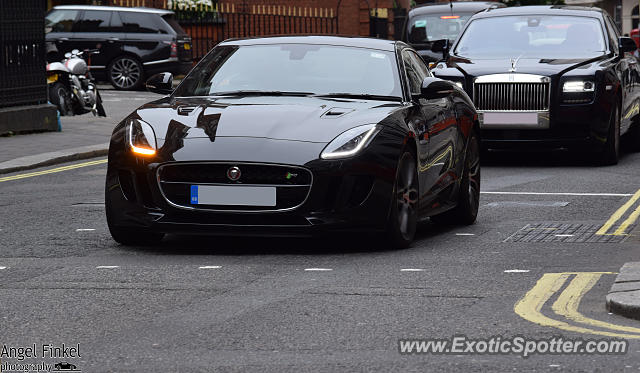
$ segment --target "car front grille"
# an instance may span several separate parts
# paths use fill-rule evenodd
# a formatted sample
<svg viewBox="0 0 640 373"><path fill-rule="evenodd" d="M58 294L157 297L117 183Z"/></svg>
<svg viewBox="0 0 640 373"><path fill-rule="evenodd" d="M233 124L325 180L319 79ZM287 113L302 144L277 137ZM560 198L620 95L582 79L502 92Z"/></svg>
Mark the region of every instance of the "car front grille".
<svg viewBox="0 0 640 373"><path fill-rule="evenodd" d="M479 111L547 111L549 108L549 82L534 83L488 82L486 83L474 83L474 103Z"/></svg>
<svg viewBox="0 0 640 373"><path fill-rule="evenodd" d="M313 178L311 173L308 169L297 166L250 163L173 163L160 166L157 171L158 184L165 199L172 205L190 209L257 212L264 211L279 211L293 209L303 204L309 194ZM190 189L192 185L257 186L267 186L276 188L276 206L237 206L215 205L194 205L190 203ZM227 171L234 166L241 170L240 180L232 181L227 177Z"/></svg>

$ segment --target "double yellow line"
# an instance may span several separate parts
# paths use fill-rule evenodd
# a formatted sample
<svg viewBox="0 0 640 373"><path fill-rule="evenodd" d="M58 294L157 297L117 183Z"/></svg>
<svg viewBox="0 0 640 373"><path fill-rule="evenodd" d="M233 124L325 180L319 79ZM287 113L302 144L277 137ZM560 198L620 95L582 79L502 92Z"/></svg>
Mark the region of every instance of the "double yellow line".
<svg viewBox="0 0 640 373"><path fill-rule="evenodd" d="M15 180L32 177L49 174L61 172L75 169L90 166L107 163L107 159L100 159L102 160L97 160L65 166L55 168L47 170L27 173L15 175L4 177L0 177L0 182L10 181Z"/></svg>
<svg viewBox="0 0 640 373"><path fill-rule="evenodd" d="M613 233L608 233L617 222L624 217L628 210L636 204L640 198L640 189L635 194L612 215L608 220L596 233L598 235L627 235L626 230L633 224L634 224L640 215L640 203L633 212L631 212L625 220L617 227Z"/></svg>
<svg viewBox="0 0 640 373"><path fill-rule="evenodd" d="M563 273L545 273L532 289L521 299L514 306L515 313L527 320L540 325L557 328L562 330L581 333L601 335L612 337L634 339L640 339L640 328L614 324L590 318L580 313L578 309L582 298L597 282L603 274L614 274L611 272L567 272ZM561 290L566 282L571 276L575 276L557 297L551 308L555 315L563 317L559 320L545 315L541 311L550 298Z"/></svg>

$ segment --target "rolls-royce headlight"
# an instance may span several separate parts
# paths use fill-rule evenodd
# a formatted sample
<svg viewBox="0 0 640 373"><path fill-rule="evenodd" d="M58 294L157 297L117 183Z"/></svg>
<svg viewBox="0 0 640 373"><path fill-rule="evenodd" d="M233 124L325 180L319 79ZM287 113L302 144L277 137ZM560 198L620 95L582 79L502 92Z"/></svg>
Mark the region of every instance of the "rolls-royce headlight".
<svg viewBox="0 0 640 373"><path fill-rule="evenodd" d="M138 119L130 119L127 124L126 130L128 147L130 147L131 151L139 155L150 156L156 153L157 146L155 134L150 124Z"/></svg>
<svg viewBox="0 0 640 373"><path fill-rule="evenodd" d="M366 147L380 130L380 127L374 124L369 124L356 127L344 132L338 136L327 145L320 155L322 159L333 159L350 157L356 154Z"/></svg>
<svg viewBox="0 0 640 373"><path fill-rule="evenodd" d="M569 93L574 92L572 93L593 92L595 88L595 83L592 81L585 81L579 80L581 81L568 81L564 82L563 87L563 92Z"/></svg>

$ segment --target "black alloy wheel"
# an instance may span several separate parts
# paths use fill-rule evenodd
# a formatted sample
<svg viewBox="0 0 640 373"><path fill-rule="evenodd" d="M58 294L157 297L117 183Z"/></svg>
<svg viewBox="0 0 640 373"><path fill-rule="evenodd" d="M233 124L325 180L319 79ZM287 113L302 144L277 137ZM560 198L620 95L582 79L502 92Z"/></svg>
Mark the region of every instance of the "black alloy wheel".
<svg viewBox="0 0 640 373"><path fill-rule="evenodd" d="M111 83L116 89L123 90L134 90L139 88L142 83L144 74L142 65L138 60L133 57L127 56L121 56L112 61L108 68L108 75Z"/></svg>
<svg viewBox="0 0 640 373"><path fill-rule="evenodd" d="M386 235L388 243L395 248L405 248L409 246L413 240L416 232L417 222L417 213L419 198L419 185L415 155L409 152L404 152L398 164L397 170L390 216Z"/></svg>

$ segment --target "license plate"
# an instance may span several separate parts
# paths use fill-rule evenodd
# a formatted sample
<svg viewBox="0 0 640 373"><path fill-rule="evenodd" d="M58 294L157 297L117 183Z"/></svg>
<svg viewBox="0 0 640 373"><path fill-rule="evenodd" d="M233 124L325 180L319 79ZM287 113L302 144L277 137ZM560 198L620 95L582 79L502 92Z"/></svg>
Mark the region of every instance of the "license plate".
<svg viewBox="0 0 640 373"><path fill-rule="evenodd" d="M185 50L189 50L191 49L191 45L189 44L184 44L184 48Z"/></svg>
<svg viewBox="0 0 640 373"><path fill-rule="evenodd" d="M239 185L229 186L193 185L191 185L190 202L193 205L254 206L276 206L276 187L263 187L243 186Z"/></svg>
<svg viewBox="0 0 640 373"><path fill-rule="evenodd" d="M488 125L538 125L538 113L484 113L483 124Z"/></svg>

